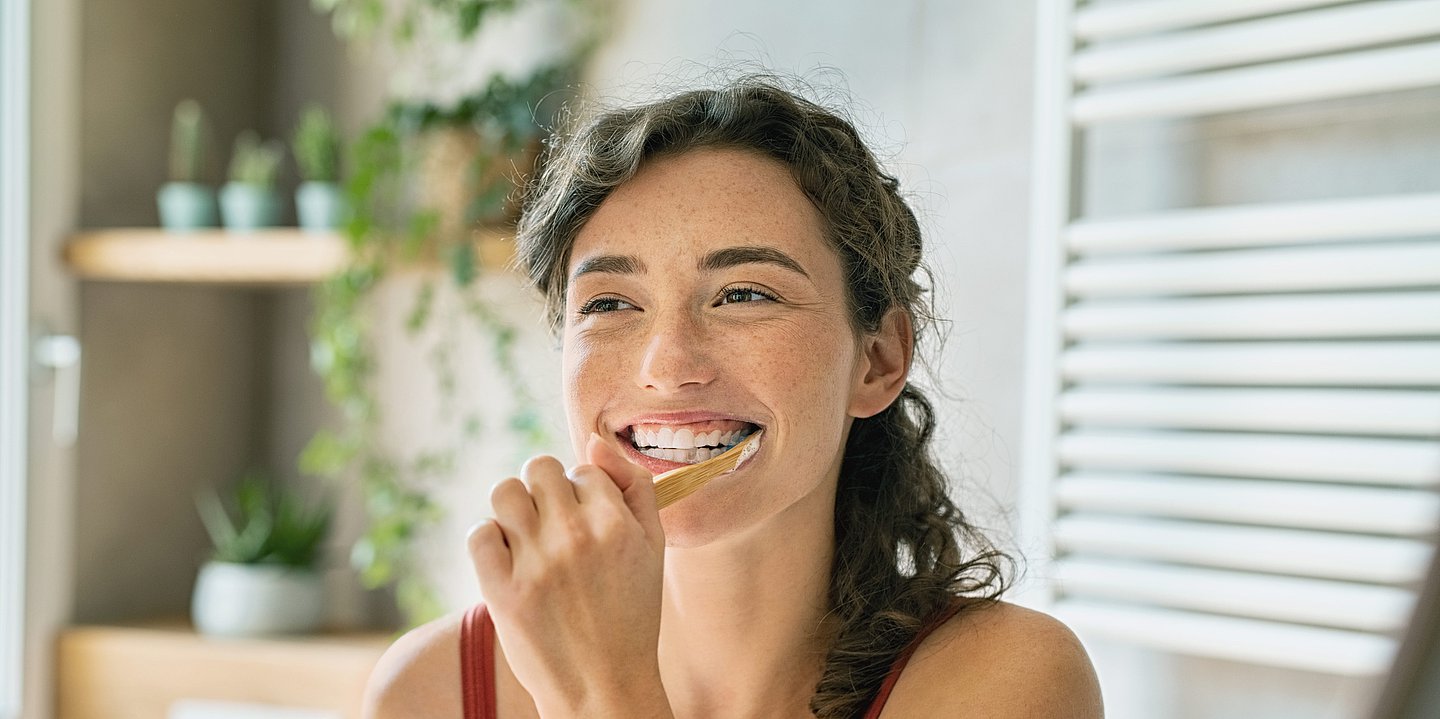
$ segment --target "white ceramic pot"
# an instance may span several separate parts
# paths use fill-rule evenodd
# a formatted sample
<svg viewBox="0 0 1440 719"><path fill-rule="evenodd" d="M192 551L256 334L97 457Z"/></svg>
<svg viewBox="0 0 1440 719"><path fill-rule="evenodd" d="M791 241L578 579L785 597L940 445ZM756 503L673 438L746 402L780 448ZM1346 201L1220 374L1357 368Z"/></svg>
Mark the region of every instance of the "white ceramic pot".
<svg viewBox="0 0 1440 719"><path fill-rule="evenodd" d="M319 572L301 570L277 565L247 565L212 561L203 566L199 574L192 599L192 619L199 633L217 636L252 636L303 633L319 628L324 619L325 597L323 577Z"/></svg>

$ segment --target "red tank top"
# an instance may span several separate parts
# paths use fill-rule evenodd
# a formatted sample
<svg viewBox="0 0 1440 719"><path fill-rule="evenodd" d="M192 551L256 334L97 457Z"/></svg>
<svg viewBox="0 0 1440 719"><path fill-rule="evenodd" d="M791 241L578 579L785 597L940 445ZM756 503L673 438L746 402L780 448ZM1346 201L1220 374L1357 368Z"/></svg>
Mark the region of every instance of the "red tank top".
<svg viewBox="0 0 1440 719"><path fill-rule="evenodd" d="M462 622L460 643L461 655L461 678L465 719L497 719L495 680L493 663L495 636L494 627L485 605L480 603L467 610ZM902 672L915 650L929 633L946 622L964 605L957 600L925 625L897 658L863 719L877 719Z"/></svg>

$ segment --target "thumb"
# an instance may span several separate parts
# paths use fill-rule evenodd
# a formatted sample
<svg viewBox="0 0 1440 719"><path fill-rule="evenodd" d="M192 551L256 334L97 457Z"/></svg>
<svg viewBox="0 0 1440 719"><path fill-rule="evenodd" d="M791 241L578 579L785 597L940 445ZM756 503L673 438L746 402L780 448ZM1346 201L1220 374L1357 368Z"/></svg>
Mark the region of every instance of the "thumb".
<svg viewBox="0 0 1440 719"><path fill-rule="evenodd" d="M663 531L660 525L652 473L628 460L604 442L598 434L592 433L586 448L587 461L603 470L612 480L621 492L627 506L640 523L649 537L663 545Z"/></svg>

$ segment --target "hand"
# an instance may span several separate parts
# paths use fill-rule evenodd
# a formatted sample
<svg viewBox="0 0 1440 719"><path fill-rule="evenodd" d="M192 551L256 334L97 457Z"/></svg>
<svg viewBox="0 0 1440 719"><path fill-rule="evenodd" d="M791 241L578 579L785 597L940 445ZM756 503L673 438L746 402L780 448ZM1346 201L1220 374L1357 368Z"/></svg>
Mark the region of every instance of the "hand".
<svg viewBox="0 0 1440 719"><path fill-rule="evenodd" d="M492 501L495 518L472 529L467 543L474 568L511 670L535 701L542 716L644 716L635 709L654 706L647 714L668 716L657 658L664 543L650 472L626 460L594 433L585 448L588 462L567 473L554 457L533 457L522 469L523 480L511 477L493 488Z"/></svg>

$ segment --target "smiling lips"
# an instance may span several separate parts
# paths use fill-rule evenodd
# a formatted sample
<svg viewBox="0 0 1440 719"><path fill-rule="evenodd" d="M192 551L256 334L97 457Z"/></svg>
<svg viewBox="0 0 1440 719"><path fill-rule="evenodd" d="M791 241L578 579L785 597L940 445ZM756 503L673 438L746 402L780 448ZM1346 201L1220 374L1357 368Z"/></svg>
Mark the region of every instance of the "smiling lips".
<svg viewBox="0 0 1440 719"><path fill-rule="evenodd" d="M657 459L685 464L690 464L718 456L758 429L756 425L736 420L711 420L702 422L680 423L647 423L630 425L628 434L632 446L642 454Z"/></svg>

